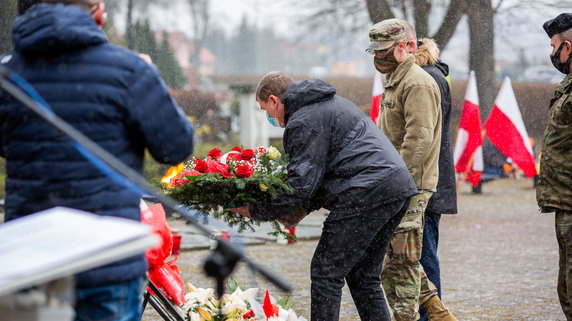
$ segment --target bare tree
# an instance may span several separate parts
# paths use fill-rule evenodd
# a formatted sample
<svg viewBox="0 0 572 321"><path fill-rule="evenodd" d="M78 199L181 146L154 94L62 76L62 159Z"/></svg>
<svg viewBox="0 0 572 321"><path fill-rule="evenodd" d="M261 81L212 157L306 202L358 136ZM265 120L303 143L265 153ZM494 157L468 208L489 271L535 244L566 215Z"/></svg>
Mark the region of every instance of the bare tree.
<svg viewBox="0 0 572 321"><path fill-rule="evenodd" d="M194 39L194 48L193 52L191 56L191 63L194 67L198 69L200 65L200 53L205 42L205 39L209 31L210 14L209 10L210 0L188 0L189 5L191 14Z"/></svg>
<svg viewBox="0 0 572 321"><path fill-rule="evenodd" d="M539 11L546 8L568 10L572 5L572 0L553 1L549 0L524 0L518 1L492 0L352 0L319 0L320 7L311 18L310 24L314 27L319 27L319 23L311 22L319 16L336 13L337 8L351 8L355 10L363 10L358 5L350 5L362 3L370 18L370 23L378 22L389 18L400 17L414 24L419 37L433 37L441 49L446 48L462 18L466 15L469 27L469 68L475 71L477 79L480 101L482 110L481 115L486 117L492 107L494 100L496 81L494 67L494 27L495 23L494 18L498 12L515 11L522 9ZM435 32L431 35L429 26L430 22L435 22L433 9L437 7L441 8L445 13ZM351 16L356 12L349 12Z"/></svg>
<svg viewBox="0 0 572 321"><path fill-rule="evenodd" d="M490 0L467 0L470 46L469 53L469 68L475 71L482 119L484 121L492 108L496 90L496 80L494 66L494 13Z"/></svg>
<svg viewBox="0 0 572 321"><path fill-rule="evenodd" d="M485 108L491 108L495 92L494 53L494 10L490 0L453 0L449 1L431 0L321 0L322 9L317 11L312 20L316 20L317 15L331 14L340 8L350 8L350 4L360 3L364 4L370 19L370 24L394 17L400 17L410 22L415 26L418 37L433 37L442 50L447 46L463 16L468 15L470 39L469 67L476 72L479 88L479 98ZM440 8L445 13L434 34L430 33L429 22L435 23L435 19L431 15L436 7ZM353 10L360 10L359 6L352 6ZM481 114L488 115L487 109Z"/></svg>
<svg viewBox="0 0 572 321"><path fill-rule="evenodd" d="M446 7L446 13L437 30L434 34L430 34L429 29L430 16L435 5L443 6L442 1L432 0L397 0L393 1L387 0L364 0L372 23L399 16L415 25L416 30L418 37L430 37L435 39L440 48L444 49L453 35L456 28L463 15L467 12L467 4L470 0L452 0ZM338 0L326 0L329 1L340 1Z"/></svg>

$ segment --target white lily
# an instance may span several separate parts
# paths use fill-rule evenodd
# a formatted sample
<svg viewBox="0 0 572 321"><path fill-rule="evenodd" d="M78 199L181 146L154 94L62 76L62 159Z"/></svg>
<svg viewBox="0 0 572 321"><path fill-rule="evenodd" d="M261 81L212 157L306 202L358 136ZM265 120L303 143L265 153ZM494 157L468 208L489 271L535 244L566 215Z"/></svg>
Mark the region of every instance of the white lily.
<svg viewBox="0 0 572 321"><path fill-rule="evenodd" d="M248 301L249 298L255 298L257 294L259 289L257 288L251 288L244 291L243 291L239 288L238 288L230 295L229 300L229 302L237 302L239 301L244 302Z"/></svg>
<svg viewBox="0 0 572 321"><path fill-rule="evenodd" d="M198 313L194 312L189 312L189 321L200 321L200 315Z"/></svg>
<svg viewBox="0 0 572 321"><path fill-rule="evenodd" d="M245 302L237 302L233 303L228 303L223 306L221 310L223 314L228 315L238 310L239 314L243 314L247 312L247 306Z"/></svg>
<svg viewBox="0 0 572 321"><path fill-rule="evenodd" d="M251 308L253 311L256 317L256 320L266 320L265 314L261 304L254 298L248 298L248 302L250 303Z"/></svg>
<svg viewBox="0 0 572 321"><path fill-rule="evenodd" d="M193 306L199 305L197 306L208 304L210 300L214 298L214 289L208 289L199 288L192 292L185 294L185 302L183 305L183 309L187 310Z"/></svg>

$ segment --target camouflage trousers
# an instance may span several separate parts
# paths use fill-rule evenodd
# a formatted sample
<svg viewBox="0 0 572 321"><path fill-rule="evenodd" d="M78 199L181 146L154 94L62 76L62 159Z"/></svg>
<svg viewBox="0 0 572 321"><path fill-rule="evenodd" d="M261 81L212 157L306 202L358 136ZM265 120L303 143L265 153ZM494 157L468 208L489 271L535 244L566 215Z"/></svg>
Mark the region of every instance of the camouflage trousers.
<svg viewBox="0 0 572 321"><path fill-rule="evenodd" d="M437 289L428 279L419 261L421 257L422 250L424 213L428 202L433 193L429 191L422 191L421 193L413 196L404 217L394 232L390 245L385 258L381 276L382 283L392 315L392 320L399 321L415 321L419 319L419 304L423 304L437 293Z"/></svg>
<svg viewBox="0 0 572 321"><path fill-rule="evenodd" d="M559 270L557 286L557 290L561 307L568 321L572 321L572 212L557 210L555 218L556 235L559 247Z"/></svg>

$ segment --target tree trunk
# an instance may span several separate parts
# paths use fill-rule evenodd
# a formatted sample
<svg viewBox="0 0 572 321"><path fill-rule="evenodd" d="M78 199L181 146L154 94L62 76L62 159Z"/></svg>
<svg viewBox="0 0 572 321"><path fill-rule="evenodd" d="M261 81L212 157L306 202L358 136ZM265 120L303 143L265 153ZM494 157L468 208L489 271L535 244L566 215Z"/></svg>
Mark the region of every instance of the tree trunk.
<svg viewBox="0 0 572 321"><path fill-rule="evenodd" d="M429 37L429 15L432 5L430 1L426 0L413 0L413 18L415 22L415 26L417 37L420 38Z"/></svg>
<svg viewBox="0 0 572 321"><path fill-rule="evenodd" d="M0 11L0 54L4 53L12 49L11 36L11 27L13 22L16 15L16 0L0 0L0 7L2 8Z"/></svg>
<svg viewBox="0 0 572 321"><path fill-rule="evenodd" d="M191 11L193 32L194 36L193 43L194 41L194 49L190 59L191 65L195 68L198 82L200 83L200 54L205 42L205 40L209 30L210 16L209 10L210 4L210 0L189 0L189 4Z"/></svg>
<svg viewBox="0 0 572 321"><path fill-rule="evenodd" d="M493 17L494 13L490 0L471 0L468 6L468 17L470 37L469 68L475 71L479 96L479 100L482 120L484 121L488 116L493 105L496 88L496 80L494 66L494 24Z"/></svg>
<svg viewBox="0 0 572 321"><path fill-rule="evenodd" d="M446 47L449 41L453 35L458 24L461 19L466 12L469 0L452 0L447 10L447 12L443 20L441 25L435 35L433 36L439 48L442 50Z"/></svg>
<svg viewBox="0 0 572 321"><path fill-rule="evenodd" d="M133 50L135 46L135 41L134 26L133 19L134 1L136 0L129 0L127 1L126 34L126 43L127 47L131 50Z"/></svg>
<svg viewBox="0 0 572 321"><path fill-rule="evenodd" d="M437 32L432 36L441 50L444 50L454 33L459 21L466 12L467 4L470 0L453 0L449 5L447 12ZM429 16L432 5L434 1L430 0L414 0L413 7L413 21L408 21L415 25L416 31L418 38L429 36ZM374 23L395 17L389 2L386 0L365 0L366 5L371 21Z"/></svg>
<svg viewBox="0 0 572 321"><path fill-rule="evenodd" d="M368 12L371 20L374 24L383 20L393 18L395 17L388 2L384 0L383 1L377 0L365 0Z"/></svg>

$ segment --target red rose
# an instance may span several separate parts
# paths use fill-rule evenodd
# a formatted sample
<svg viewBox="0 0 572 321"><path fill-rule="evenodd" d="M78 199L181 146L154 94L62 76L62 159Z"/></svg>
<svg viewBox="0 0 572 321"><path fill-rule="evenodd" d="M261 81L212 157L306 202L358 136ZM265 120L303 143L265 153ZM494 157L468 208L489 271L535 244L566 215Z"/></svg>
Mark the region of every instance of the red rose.
<svg viewBox="0 0 572 321"><path fill-rule="evenodd" d="M259 147L257 147L257 152L262 155L266 153L267 151L265 147L261 146Z"/></svg>
<svg viewBox="0 0 572 321"><path fill-rule="evenodd" d="M230 150L233 151L241 152L243 150L239 147L234 147Z"/></svg>
<svg viewBox="0 0 572 321"><path fill-rule="evenodd" d="M212 160L208 160L205 162L207 167L206 172L209 173L219 173L224 177L229 177L233 176L233 175L229 173L228 165L220 163L216 161Z"/></svg>
<svg viewBox="0 0 572 321"><path fill-rule="evenodd" d="M208 152L207 156L212 158L216 160L217 160L221 157L222 153L220 149L219 148L215 148Z"/></svg>
<svg viewBox="0 0 572 321"><path fill-rule="evenodd" d="M243 151L242 149L241 159L244 160L249 160L253 158L254 156L254 150L252 149L244 149Z"/></svg>
<svg viewBox="0 0 572 321"><path fill-rule="evenodd" d="M179 178L189 176L199 176L204 174L196 170L185 170L187 171L182 171L178 176Z"/></svg>
<svg viewBox="0 0 572 321"><path fill-rule="evenodd" d="M202 159L195 158L194 161L195 167L194 167L196 171L203 173L205 173L207 169L207 164L206 162L201 160Z"/></svg>
<svg viewBox="0 0 572 321"><path fill-rule="evenodd" d="M181 185L189 181L188 179L180 178L174 178L170 180L173 187Z"/></svg>
<svg viewBox="0 0 572 321"><path fill-rule="evenodd" d="M251 177L254 173L254 171L252 167L248 165L240 164L238 165L237 166L235 172L237 176L245 178Z"/></svg>
<svg viewBox="0 0 572 321"><path fill-rule="evenodd" d="M230 160L238 161L242 160L242 154L239 152L229 152L228 156L227 157L227 163L229 159Z"/></svg>

